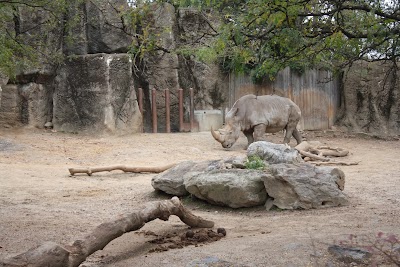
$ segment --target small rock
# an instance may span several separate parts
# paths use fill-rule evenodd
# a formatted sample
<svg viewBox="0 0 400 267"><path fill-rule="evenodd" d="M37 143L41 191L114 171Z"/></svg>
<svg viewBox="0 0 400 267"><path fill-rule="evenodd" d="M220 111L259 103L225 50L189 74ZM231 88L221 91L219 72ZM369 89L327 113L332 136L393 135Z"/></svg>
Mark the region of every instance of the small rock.
<svg viewBox="0 0 400 267"><path fill-rule="evenodd" d="M218 234L223 234L221 235L226 236L226 232L225 228L218 228L217 231Z"/></svg>
<svg viewBox="0 0 400 267"><path fill-rule="evenodd" d="M44 126L46 129L52 129L53 127L53 123L51 122L46 122Z"/></svg>
<svg viewBox="0 0 400 267"><path fill-rule="evenodd" d="M188 230L186 233L186 237L189 238L193 238L194 236L194 232L192 230Z"/></svg>
<svg viewBox="0 0 400 267"><path fill-rule="evenodd" d="M371 258L372 254L369 252L365 250L358 248L354 248L344 247L336 245L335 245L328 247L328 251L339 260L344 262L347 263L364 263Z"/></svg>

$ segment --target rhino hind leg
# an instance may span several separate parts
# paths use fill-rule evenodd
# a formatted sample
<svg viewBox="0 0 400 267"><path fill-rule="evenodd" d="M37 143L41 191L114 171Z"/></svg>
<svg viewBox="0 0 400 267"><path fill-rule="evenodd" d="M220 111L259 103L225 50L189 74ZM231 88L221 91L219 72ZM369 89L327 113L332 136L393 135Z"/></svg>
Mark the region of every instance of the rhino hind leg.
<svg viewBox="0 0 400 267"><path fill-rule="evenodd" d="M285 135L283 143L288 144L290 143L290 138L293 136L296 140L298 145L299 144L300 144L302 140L301 134L300 133L297 129L296 127L291 127L287 126L286 128Z"/></svg>
<svg viewBox="0 0 400 267"><path fill-rule="evenodd" d="M302 137L300 133L297 129L296 127L295 129L294 129L292 134L295 139L296 139L298 145L299 144L302 142Z"/></svg>

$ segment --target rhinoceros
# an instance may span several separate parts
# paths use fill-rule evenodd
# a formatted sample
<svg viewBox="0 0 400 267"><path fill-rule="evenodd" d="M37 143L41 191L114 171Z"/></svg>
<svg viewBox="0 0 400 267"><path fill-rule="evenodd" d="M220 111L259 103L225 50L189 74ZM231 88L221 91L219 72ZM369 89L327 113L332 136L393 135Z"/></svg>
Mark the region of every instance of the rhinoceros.
<svg viewBox="0 0 400 267"><path fill-rule="evenodd" d="M237 100L225 117L225 126L217 131L214 131L211 127L211 133L215 140L221 143L224 148L230 148L236 142L240 135L241 130L248 139L248 145L255 141L264 140L263 135L266 133L274 133L285 129L284 143L289 143L291 136L295 138L298 144L302 141L301 135L296 127L301 117L301 113L300 109L294 102L287 98L275 95L264 95L260 96L252 95L245 95Z"/></svg>

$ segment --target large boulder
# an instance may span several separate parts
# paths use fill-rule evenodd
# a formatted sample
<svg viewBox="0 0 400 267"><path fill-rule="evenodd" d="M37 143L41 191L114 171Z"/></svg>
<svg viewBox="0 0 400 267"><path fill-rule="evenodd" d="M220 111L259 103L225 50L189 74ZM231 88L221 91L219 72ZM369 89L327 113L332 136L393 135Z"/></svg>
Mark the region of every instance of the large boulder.
<svg viewBox="0 0 400 267"><path fill-rule="evenodd" d="M341 101L336 117L338 120L336 123L356 132L366 132L379 135L396 135L400 134L400 75L398 75L398 62L390 62L380 61L376 62L360 61L356 61L352 63L350 68L345 69L342 82Z"/></svg>
<svg viewBox="0 0 400 267"><path fill-rule="evenodd" d="M266 202L267 196L263 181L265 174L263 171L255 170L231 169L227 169L223 170L214 170L200 173L184 180L184 184L187 191L200 199L202 199L212 204L227 206L234 208L249 207L262 205Z"/></svg>
<svg viewBox="0 0 400 267"><path fill-rule="evenodd" d="M304 162L297 150L287 145L283 144L276 144L265 141L258 141L250 144L247 150L247 156L249 157L253 156L257 156L270 164L287 163L297 163Z"/></svg>
<svg viewBox="0 0 400 267"><path fill-rule="evenodd" d="M152 178L151 183L154 189L159 190L171 195L178 196L184 196L189 194L185 187L184 180L199 173L216 169L224 168L224 162L219 160L214 161L204 161L200 162L186 161L182 162L174 167L167 170L157 175Z"/></svg>
<svg viewBox="0 0 400 267"><path fill-rule="evenodd" d="M29 126L39 128L43 128L47 122L52 122L52 95L53 91L51 90L43 84L31 83L26 83L18 86L22 102L21 119L23 123Z"/></svg>
<svg viewBox="0 0 400 267"><path fill-rule="evenodd" d="M3 87L3 100L0 99L0 122L7 126L14 126L22 124L32 127L43 128L45 124L52 121L53 111L53 102L54 82L53 84L54 75L42 71L29 72L15 76L18 83L14 84L10 83L4 86Z"/></svg>
<svg viewBox="0 0 400 267"><path fill-rule="evenodd" d="M133 34L129 28L123 17L129 8L126 0L111 0L109 1L86 1L83 3L79 2L70 4L66 19L68 23L68 32L64 35L63 46L63 52L68 55L79 55L101 53L126 53L133 41Z"/></svg>
<svg viewBox="0 0 400 267"><path fill-rule="evenodd" d="M132 34L125 22L123 16L129 7L126 0L111 0L107 1L98 1L94 3L93 1L87 1L85 7L87 36L88 46L88 53L124 53L128 52L129 48L133 41Z"/></svg>
<svg viewBox="0 0 400 267"><path fill-rule="evenodd" d="M332 167L319 167L306 163L298 164L275 164L269 166L269 170L264 177L264 182L267 193L274 200L269 207L274 205L281 209L305 209L341 206L348 204L348 197L341 191L344 189L345 177L344 173L340 169Z"/></svg>
<svg viewBox="0 0 400 267"><path fill-rule="evenodd" d="M53 124L55 129L60 131L73 132L86 131L97 132L133 133L142 131L142 119L133 85L132 69L132 63L128 54L93 54L91 55L77 56L67 61L60 67L56 80L56 88L53 98Z"/></svg>
<svg viewBox="0 0 400 267"><path fill-rule="evenodd" d="M12 84L7 84L2 87L2 95L0 105L0 124L7 126L15 126L20 124L21 120L20 116L21 110L21 98L18 92L18 85Z"/></svg>

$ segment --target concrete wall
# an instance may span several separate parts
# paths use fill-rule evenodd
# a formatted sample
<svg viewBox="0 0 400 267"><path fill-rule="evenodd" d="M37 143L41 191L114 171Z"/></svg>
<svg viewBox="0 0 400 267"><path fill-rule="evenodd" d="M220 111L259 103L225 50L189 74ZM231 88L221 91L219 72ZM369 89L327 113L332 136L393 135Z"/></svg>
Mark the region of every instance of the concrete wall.
<svg viewBox="0 0 400 267"><path fill-rule="evenodd" d="M199 130L200 132L205 131L210 131L211 127L215 130L221 128L223 123L223 112L220 110L195 110L194 112L194 116L195 120L199 123Z"/></svg>

